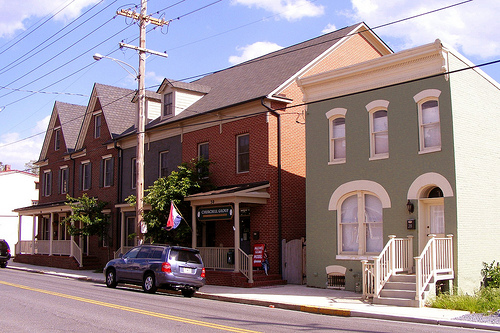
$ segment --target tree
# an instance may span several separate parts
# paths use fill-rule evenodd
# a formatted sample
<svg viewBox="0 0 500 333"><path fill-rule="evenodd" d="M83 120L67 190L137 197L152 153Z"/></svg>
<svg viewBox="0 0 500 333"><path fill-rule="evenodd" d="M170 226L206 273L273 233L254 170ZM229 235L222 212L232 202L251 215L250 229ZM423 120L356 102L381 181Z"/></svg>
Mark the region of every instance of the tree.
<svg viewBox="0 0 500 333"><path fill-rule="evenodd" d="M62 223L67 225L69 233L74 236L78 235L89 236L98 236L102 239L106 238L109 221L108 217L102 212L104 207L107 205L107 202L102 202L95 198L88 197L87 194L83 194L80 198L73 198L67 194L67 200L66 205L71 207L73 214L65 218Z"/></svg>
<svg viewBox="0 0 500 333"><path fill-rule="evenodd" d="M176 171L172 171L170 175L156 180L153 185L146 190L147 194L144 198L144 203L151 205L151 210L144 212L144 220L147 224L148 230L145 237L150 239L151 243L160 243L190 246L191 234L192 231L191 226L190 205L182 199L187 196L214 188L210 182L208 169L210 162L202 158L198 159L194 159L187 163L182 163ZM182 216L185 218L185 222L181 222L178 228L168 231L165 229L170 211L170 202L174 202ZM131 203L135 203L135 196L132 196L127 200Z"/></svg>
<svg viewBox="0 0 500 333"><path fill-rule="evenodd" d="M39 167L34 164L37 161L33 160L28 161L30 162L25 163L25 171L29 172L36 175L39 175Z"/></svg>

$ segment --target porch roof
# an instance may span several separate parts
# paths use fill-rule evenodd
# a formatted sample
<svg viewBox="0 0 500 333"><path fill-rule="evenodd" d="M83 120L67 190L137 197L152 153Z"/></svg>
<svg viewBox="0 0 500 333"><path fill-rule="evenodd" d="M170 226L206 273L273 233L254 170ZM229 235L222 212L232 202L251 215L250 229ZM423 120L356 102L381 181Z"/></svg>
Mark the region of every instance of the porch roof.
<svg viewBox="0 0 500 333"><path fill-rule="evenodd" d="M253 183L241 184L220 187L210 191L195 194L185 197L184 201L190 201L192 206L206 205L209 204L232 203L236 202L243 203L266 204L270 196L266 189L270 187L269 181L267 181Z"/></svg>
<svg viewBox="0 0 500 333"><path fill-rule="evenodd" d="M26 216L44 214L55 212L67 212L71 211L71 207L67 205L65 201L55 202L51 203L34 205L15 209L12 211L22 215Z"/></svg>

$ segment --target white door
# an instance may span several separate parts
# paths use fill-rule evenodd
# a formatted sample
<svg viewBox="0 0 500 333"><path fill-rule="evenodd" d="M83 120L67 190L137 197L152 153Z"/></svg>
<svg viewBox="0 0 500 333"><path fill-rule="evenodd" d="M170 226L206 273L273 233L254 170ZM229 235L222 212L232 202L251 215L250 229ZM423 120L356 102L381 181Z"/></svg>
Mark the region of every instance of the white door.
<svg viewBox="0 0 500 333"><path fill-rule="evenodd" d="M444 198L429 198L427 199L421 199L419 202L420 207L419 210L419 217L420 221L419 225L420 229L419 236L419 248L421 252L427 243L428 239L429 239L428 235L432 234L436 235L437 238L441 238L445 237L445 228L444 205Z"/></svg>

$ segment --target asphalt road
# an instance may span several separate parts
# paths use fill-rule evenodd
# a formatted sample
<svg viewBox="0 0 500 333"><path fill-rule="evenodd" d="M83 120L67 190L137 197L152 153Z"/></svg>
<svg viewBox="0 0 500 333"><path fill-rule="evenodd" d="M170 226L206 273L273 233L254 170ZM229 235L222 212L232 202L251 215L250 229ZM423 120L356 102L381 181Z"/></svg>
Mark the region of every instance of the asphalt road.
<svg viewBox="0 0 500 333"><path fill-rule="evenodd" d="M147 294L137 289L122 287L108 289L103 285L64 278L12 270L0 269L0 332L190 332L298 332L465 332L470 330L448 327L358 318L329 316L224 302L197 298L189 298L168 294Z"/></svg>

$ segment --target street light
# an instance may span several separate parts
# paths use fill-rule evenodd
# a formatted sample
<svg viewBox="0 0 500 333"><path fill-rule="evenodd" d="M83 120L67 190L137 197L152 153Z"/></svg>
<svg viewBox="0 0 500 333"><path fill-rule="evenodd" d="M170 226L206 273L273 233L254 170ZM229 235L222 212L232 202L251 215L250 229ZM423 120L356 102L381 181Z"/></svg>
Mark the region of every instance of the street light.
<svg viewBox="0 0 500 333"><path fill-rule="evenodd" d="M106 58L114 61L127 71L130 75L134 76L124 65L131 67L135 74L135 77L138 81L138 98L137 121L137 136L136 159L136 228L135 228L138 246L143 243L143 233L147 232L144 226L143 217L144 205L143 201L144 193L144 149L145 127L145 108L146 104L145 91L145 85L144 81L145 77L145 57L144 52L140 52L139 70L139 74L134 67L123 61L97 53L92 57L97 61Z"/></svg>
<svg viewBox="0 0 500 333"><path fill-rule="evenodd" d="M131 65L125 62L118 59L107 56L102 55L98 53L96 53L93 55L93 59L97 61L98 61L104 58L109 59L115 61L119 65L131 75L136 79L138 79L139 75L136 69ZM125 67L122 65L125 65L132 69L134 71L135 75L132 73Z"/></svg>

